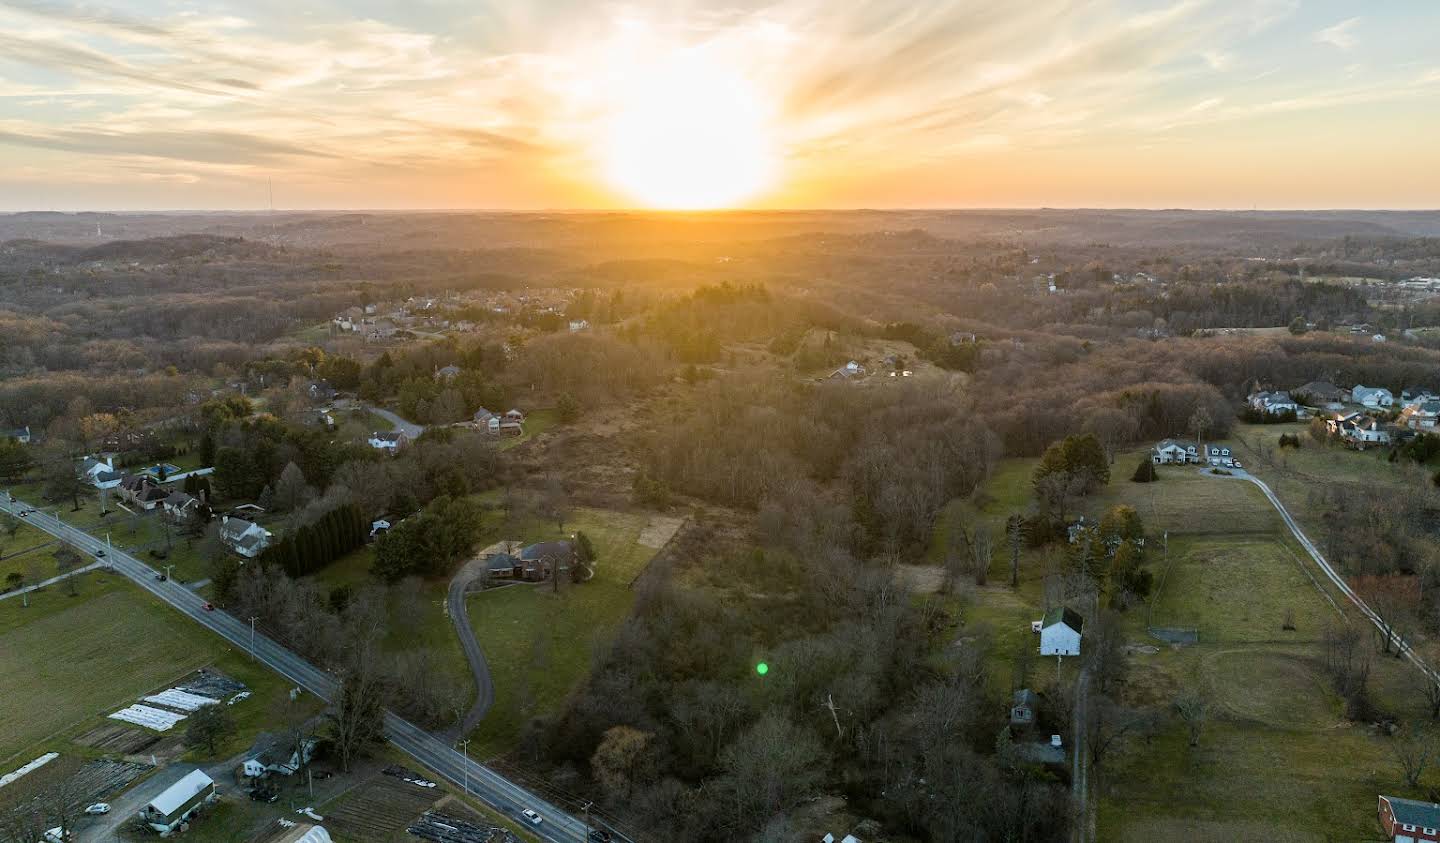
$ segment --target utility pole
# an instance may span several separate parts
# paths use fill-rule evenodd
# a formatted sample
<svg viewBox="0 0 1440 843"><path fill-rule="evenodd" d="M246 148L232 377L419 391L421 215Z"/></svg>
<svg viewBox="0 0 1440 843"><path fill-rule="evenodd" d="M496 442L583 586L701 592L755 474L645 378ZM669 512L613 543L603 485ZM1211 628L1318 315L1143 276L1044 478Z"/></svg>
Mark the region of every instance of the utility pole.
<svg viewBox="0 0 1440 843"><path fill-rule="evenodd" d="M589 817L589 811L593 804L593 801L587 801L582 808L582 812L584 816L585 828L585 836L584 840L588 843L590 836L591 829Z"/></svg>
<svg viewBox="0 0 1440 843"><path fill-rule="evenodd" d="M469 796L468 777L468 747L470 740L466 739L457 742L457 746L461 749L464 762L462 765L463 775L463 788L466 795Z"/></svg>
<svg viewBox="0 0 1440 843"><path fill-rule="evenodd" d="M259 616L251 616L249 619L251 629L250 644L250 653L252 657L252 660L255 659L255 623Z"/></svg>

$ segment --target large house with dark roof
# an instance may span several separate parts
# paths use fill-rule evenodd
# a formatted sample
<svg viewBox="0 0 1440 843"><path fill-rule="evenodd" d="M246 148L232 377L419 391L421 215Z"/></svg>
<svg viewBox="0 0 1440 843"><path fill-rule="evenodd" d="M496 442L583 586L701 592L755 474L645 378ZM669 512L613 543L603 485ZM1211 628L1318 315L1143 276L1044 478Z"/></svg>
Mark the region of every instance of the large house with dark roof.
<svg viewBox="0 0 1440 843"><path fill-rule="evenodd" d="M1388 839L1397 843L1432 843L1440 840L1440 804L1382 795L1378 799L1378 820Z"/></svg>

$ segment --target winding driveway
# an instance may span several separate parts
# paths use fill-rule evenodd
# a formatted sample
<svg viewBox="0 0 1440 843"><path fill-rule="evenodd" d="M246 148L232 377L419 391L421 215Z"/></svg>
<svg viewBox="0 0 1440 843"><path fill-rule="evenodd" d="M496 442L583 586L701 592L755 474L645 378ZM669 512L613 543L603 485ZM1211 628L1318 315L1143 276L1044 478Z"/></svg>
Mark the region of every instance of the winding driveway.
<svg viewBox="0 0 1440 843"><path fill-rule="evenodd" d="M401 432L408 438L413 440L419 437L425 431L425 426L409 422L394 412L368 403L362 403L361 406L391 423L394 430Z"/></svg>
<svg viewBox="0 0 1440 843"><path fill-rule="evenodd" d="M468 616L465 598L468 589L484 572L487 562L478 557L466 563L451 580L447 600L448 613L471 670L476 687L476 699L458 726L458 736L470 734L494 703L494 686L487 662L476 637Z"/></svg>

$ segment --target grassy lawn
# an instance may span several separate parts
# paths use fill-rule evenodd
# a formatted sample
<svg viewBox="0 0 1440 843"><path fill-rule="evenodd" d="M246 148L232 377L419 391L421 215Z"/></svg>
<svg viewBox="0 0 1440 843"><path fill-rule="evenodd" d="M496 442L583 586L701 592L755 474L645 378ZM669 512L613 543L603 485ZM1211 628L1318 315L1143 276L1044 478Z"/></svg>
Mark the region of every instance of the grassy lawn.
<svg viewBox="0 0 1440 843"><path fill-rule="evenodd" d="M1340 614L1315 587L1306 571L1319 578L1312 561L1304 557L1309 569L1301 567L1301 557L1281 539L1247 536L1238 538L1186 537L1170 541L1168 565L1163 558L1156 559L1158 593L1152 595L1151 620L1155 626L1197 628L1203 642L1262 642L1282 640L1317 640L1324 626L1339 621ZM1293 614L1295 631L1282 630L1287 609ZM1163 567L1163 583L1158 574Z"/></svg>
<svg viewBox="0 0 1440 843"><path fill-rule="evenodd" d="M139 695L213 661L224 649L218 640L201 633L191 622L114 577L96 572L83 578L80 598L65 597L60 588L52 587L27 610L15 599L0 604L0 688L8 689L0 698L0 758L8 758L20 750L75 723L133 702Z"/></svg>
<svg viewBox="0 0 1440 843"><path fill-rule="evenodd" d="M507 438L498 446L502 451L512 448L545 432L559 423L559 414L557 409L540 409L526 414L522 436Z"/></svg>
<svg viewBox="0 0 1440 843"><path fill-rule="evenodd" d="M1308 434L1306 424L1238 425L1234 443L1248 470L1267 483L1312 537L1318 539L1322 513L1310 493L1316 486L1328 483L1348 483L1392 489L1397 493L1429 487L1431 470L1404 460L1389 463L1387 448L1375 447L1362 452L1339 446L1316 443ZM1278 438L1285 433L1299 434L1302 448L1278 449Z"/></svg>
<svg viewBox="0 0 1440 843"><path fill-rule="evenodd" d="M527 717L554 710L588 675L594 646L615 630L628 614L634 597L629 585L656 551L636 542L649 517L610 511L581 509L566 524L567 532L584 531L594 544L598 560L594 579L584 584L563 583L559 594L553 593L549 584L507 586L469 597L469 616L490 666L496 689L496 705L472 734L475 743L470 750L478 757L491 757L505 752L514 742ZM516 538L529 542L561 537L554 525L535 522Z"/></svg>
<svg viewBox="0 0 1440 843"><path fill-rule="evenodd" d="M94 753L88 749L68 744L61 736L78 734L104 721L105 715L173 682L198 668L209 666L245 684L253 695L229 709L236 721L236 733L216 749L215 758L228 757L248 747L258 732L320 712L321 702L305 693L293 704L287 695L292 684L115 575L92 571L79 580L79 597L70 597L57 585L32 594L29 609L17 597L0 603L0 688L9 689L0 699L0 761L52 749L64 752ZM210 753L191 752L197 759Z"/></svg>
<svg viewBox="0 0 1440 843"><path fill-rule="evenodd" d="M29 583L31 567L38 566L44 579L56 574L52 553L55 548L49 535L29 525L23 519L6 517L5 521L18 526L13 536L8 531L0 531L0 592L8 587L6 577L12 573L20 573Z"/></svg>

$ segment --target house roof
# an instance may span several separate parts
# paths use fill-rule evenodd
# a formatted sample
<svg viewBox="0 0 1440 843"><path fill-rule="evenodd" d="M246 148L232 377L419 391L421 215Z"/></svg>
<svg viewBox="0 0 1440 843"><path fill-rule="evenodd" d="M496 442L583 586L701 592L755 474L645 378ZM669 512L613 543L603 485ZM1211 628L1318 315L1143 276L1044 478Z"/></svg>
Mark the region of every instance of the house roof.
<svg viewBox="0 0 1440 843"><path fill-rule="evenodd" d="M1017 707L1020 706L1026 706L1033 707L1036 701L1036 695L1031 689L1019 689L1014 692L1012 699L1012 705Z"/></svg>
<svg viewBox="0 0 1440 843"><path fill-rule="evenodd" d="M1357 401L1362 401L1365 397L1385 395L1391 395L1390 390L1379 387L1367 387L1360 385L1356 385L1351 391L1353 399Z"/></svg>
<svg viewBox="0 0 1440 843"><path fill-rule="evenodd" d="M523 561L534 561L550 557L561 558L570 556L574 552L571 543L567 541L551 541L533 544L520 549L518 556Z"/></svg>
<svg viewBox="0 0 1440 843"><path fill-rule="evenodd" d="M393 442L398 442L401 438L403 434L399 431L387 431L383 432L376 432L372 433L371 438L376 441Z"/></svg>
<svg viewBox="0 0 1440 843"><path fill-rule="evenodd" d="M1056 607L1047 611L1043 619L1042 628L1047 628L1062 623L1077 633L1082 631L1083 619L1078 613L1067 607Z"/></svg>
<svg viewBox="0 0 1440 843"><path fill-rule="evenodd" d="M1440 804L1426 802L1390 796L1381 796L1390 804L1392 814L1397 822L1425 828L1440 828Z"/></svg>
<svg viewBox="0 0 1440 843"><path fill-rule="evenodd" d="M192 771L171 786L149 803L149 807L156 812L168 817L174 813L201 792L213 786L213 780L201 770Z"/></svg>
<svg viewBox="0 0 1440 843"><path fill-rule="evenodd" d="M512 569L519 566L523 563L519 558L507 553L498 553L487 558L486 562L488 570L492 571Z"/></svg>
<svg viewBox="0 0 1440 843"><path fill-rule="evenodd" d="M1182 440L1168 438L1160 441L1155 448L1162 450L1172 447L1178 447L1185 451L1195 447L1195 443L1187 440Z"/></svg>

